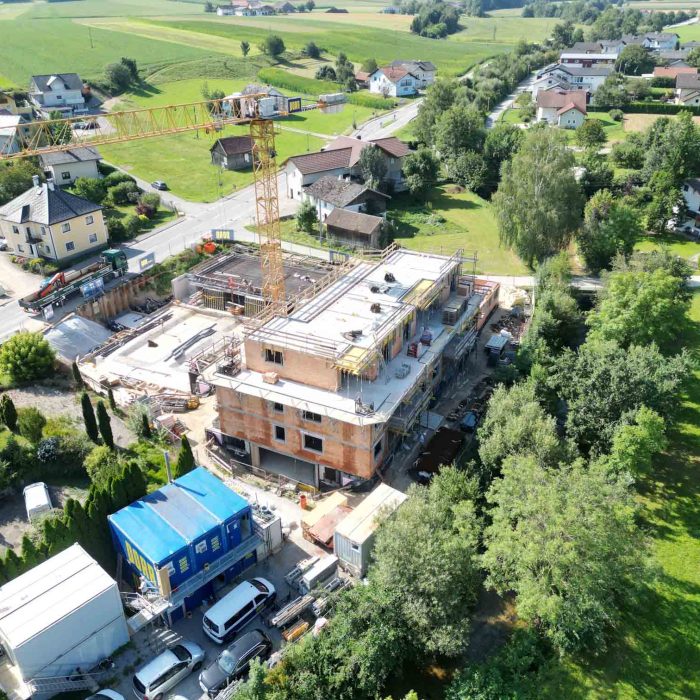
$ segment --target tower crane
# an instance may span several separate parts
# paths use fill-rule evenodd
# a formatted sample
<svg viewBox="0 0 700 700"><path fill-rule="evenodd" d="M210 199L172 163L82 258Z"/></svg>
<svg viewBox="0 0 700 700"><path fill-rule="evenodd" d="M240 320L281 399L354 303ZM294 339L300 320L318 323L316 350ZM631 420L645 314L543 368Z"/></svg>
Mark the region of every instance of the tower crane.
<svg viewBox="0 0 700 700"><path fill-rule="evenodd" d="M81 146L99 146L198 130L213 134L227 125L248 124L252 141L256 220L261 236L261 266L263 285L263 295L273 315L286 315L287 311L281 243L274 122L260 115L259 100L267 96L263 93L228 97L206 101L85 116L33 122L16 126L16 137L7 139L0 153L0 161L9 161L32 156L65 151ZM19 145L11 149L13 143Z"/></svg>

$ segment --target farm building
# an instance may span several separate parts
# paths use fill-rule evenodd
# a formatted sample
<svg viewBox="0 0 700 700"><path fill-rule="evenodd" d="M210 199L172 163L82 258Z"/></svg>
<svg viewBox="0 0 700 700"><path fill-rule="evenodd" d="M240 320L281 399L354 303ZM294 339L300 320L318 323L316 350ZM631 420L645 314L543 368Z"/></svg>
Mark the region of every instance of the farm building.
<svg viewBox="0 0 700 700"><path fill-rule="evenodd" d="M387 485L382 483L368 495L366 499L343 520L336 527L334 538L334 553L338 557L340 565L354 575L361 578L365 575L368 567L375 534L381 518L386 516L397 509L407 498L405 494Z"/></svg>
<svg viewBox="0 0 700 700"><path fill-rule="evenodd" d="M254 533L251 507L246 501L203 467L199 467L108 517L116 549L132 576L132 583L137 590L145 586L160 593L170 604L165 613L172 623L198 606L216 591L257 561L262 540Z"/></svg>
<svg viewBox="0 0 700 700"><path fill-rule="evenodd" d="M79 545L75 544L0 587L0 640L8 660L0 668L0 683L9 697L51 696L60 690L60 680L73 673L77 667L90 670L130 640L120 595L115 581Z"/></svg>
<svg viewBox="0 0 700 700"><path fill-rule="evenodd" d="M353 248L361 248L376 249L380 247L382 233L385 222L382 217L339 208L334 208L325 220L328 237Z"/></svg>
<svg viewBox="0 0 700 700"><path fill-rule="evenodd" d="M241 170L252 167L252 155L253 141L249 135L227 137L218 139L210 149L212 164L219 166L228 170Z"/></svg>

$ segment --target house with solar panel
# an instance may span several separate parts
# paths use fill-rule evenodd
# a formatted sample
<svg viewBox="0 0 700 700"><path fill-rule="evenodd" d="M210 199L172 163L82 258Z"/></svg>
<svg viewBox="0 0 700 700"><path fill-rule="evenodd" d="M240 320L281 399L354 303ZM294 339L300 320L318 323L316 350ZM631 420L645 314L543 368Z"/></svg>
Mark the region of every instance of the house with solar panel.
<svg viewBox="0 0 700 700"><path fill-rule="evenodd" d="M109 523L116 551L121 558L124 575L136 591L156 591L167 604L164 614L171 624L202 603L264 556L266 551L259 529L254 523L251 505L205 468L199 467L109 516Z"/></svg>

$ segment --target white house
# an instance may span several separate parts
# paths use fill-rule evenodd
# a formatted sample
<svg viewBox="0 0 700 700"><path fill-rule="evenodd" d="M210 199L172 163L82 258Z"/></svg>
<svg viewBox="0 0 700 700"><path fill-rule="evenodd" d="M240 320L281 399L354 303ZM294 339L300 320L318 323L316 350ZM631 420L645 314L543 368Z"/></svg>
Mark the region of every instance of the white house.
<svg viewBox="0 0 700 700"><path fill-rule="evenodd" d="M421 88L425 88L430 85L435 81L437 70L436 66L431 61L410 61L398 60L391 63L391 68L398 68L406 70L417 79L418 83L417 87Z"/></svg>
<svg viewBox="0 0 700 700"><path fill-rule="evenodd" d="M537 109L537 121L544 121L561 128L574 129L579 127L584 122L586 114L586 94L581 91L548 90L539 92L536 99Z"/></svg>
<svg viewBox="0 0 700 700"><path fill-rule="evenodd" d="M77 73L68 73L64 74L36 75L31 78L29 93L30 98L38 108L48 112L56 110L69 114L85 110L85 100L83 94L83 83Z"/></svg>
<svg viewBox="0 0 700 700"><path fill-rule="evenodd" d="M587 67L557 64L553 64L546 67L539 72L532 88L533 98L535 98L540 90L557 89L586 91L592 94L603 84L608 75L615 71L612 65L602 65Z"/></svg>
<svg viewBox="0 0 700 700"><path fill-rule="evenodd" d="M62 152L50 153L40 156L40 163L45 173L47 179L51 179L61 186L71 185L79 178L99 178L98 162L102 159L100 154L95 147L78 147Z"/></svg>
<svg viewBox="0 0 700 700"><path fill-rule="evenodd" d="M679 39L679 35L675 33L651 32L644 35L642 44L645 48L656 51L663 51L674 50L678 45Z"/></svg>
<svg viewBox="0 0 700 700"><path fill-rule="evenodd" d="M334 209L340 208L359 213L384 214L390 197L363 184L341 177L334 177L326 175L319 178L314 183L303 188L303 199L312 203L316 208L319 220L324 221Z"/></svg>
<svg viewBox="0 0 700 700"><path fill-rule="evenodd" d="M285 164L286 190L287 196L292 199L303 199L305 188L323 177L359 179L361 175L359 164L360 155L363 149L370 146L379 148L384 158L386 169L384 184L395 191L405 190L405 183L402 172L402 160L410 151L406 144L394 137L364 141L353 137L339 136L324 149L326 150L290 157Z"/></svg>
<svg viewBox="0 0 700 700"><path fill-rule="evenodd" d="M419 86L419 79L404 68L396 68L389 66L380 68L371 75L369 86L370 92L392 97L411 96L416 94Z"/></svg>
<svg viewBox="0 0 700 700"><path fill-rule="evenodd" d="M683 194L688 211L696 217L700 217L700 178L693 178L685 181L682 187Z"/></svg>
<svg viewBox="0 0 700 700"><path fill-rule="evenodd" d="M235 15L235 10L236 8L232 5L227 5L225 6L218 6L216 12L217 16L231 16Z"/></svg>
<svg viewBox="0 0 700 700"><path fill-rule="evenodd" d="M9 114L0 114L0 154L7 155L15 153L20 150L20 141L18 137L18 128L22 120L22 116Z"/></svg>
<svg viewBox="0 0 700 700"><path fill-rule="evenodd" d="M700 76L681 72L676 78L675 103L693 107L700 106Z"/></svg>

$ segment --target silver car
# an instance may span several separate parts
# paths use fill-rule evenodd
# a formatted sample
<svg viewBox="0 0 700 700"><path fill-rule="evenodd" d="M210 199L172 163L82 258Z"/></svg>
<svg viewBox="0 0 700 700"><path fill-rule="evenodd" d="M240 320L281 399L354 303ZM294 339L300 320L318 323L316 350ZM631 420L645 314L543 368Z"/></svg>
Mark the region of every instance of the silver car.
<svg viewBox="0 0 700 700"><path fill-rule="evenodd" d="M205 656L204 650L198 644L183 639L181 642L162 653L137 671L133 678L134 693L139 700L162 700L165 693L174 687L192 672L196 672L202 667Z"/></svg>

